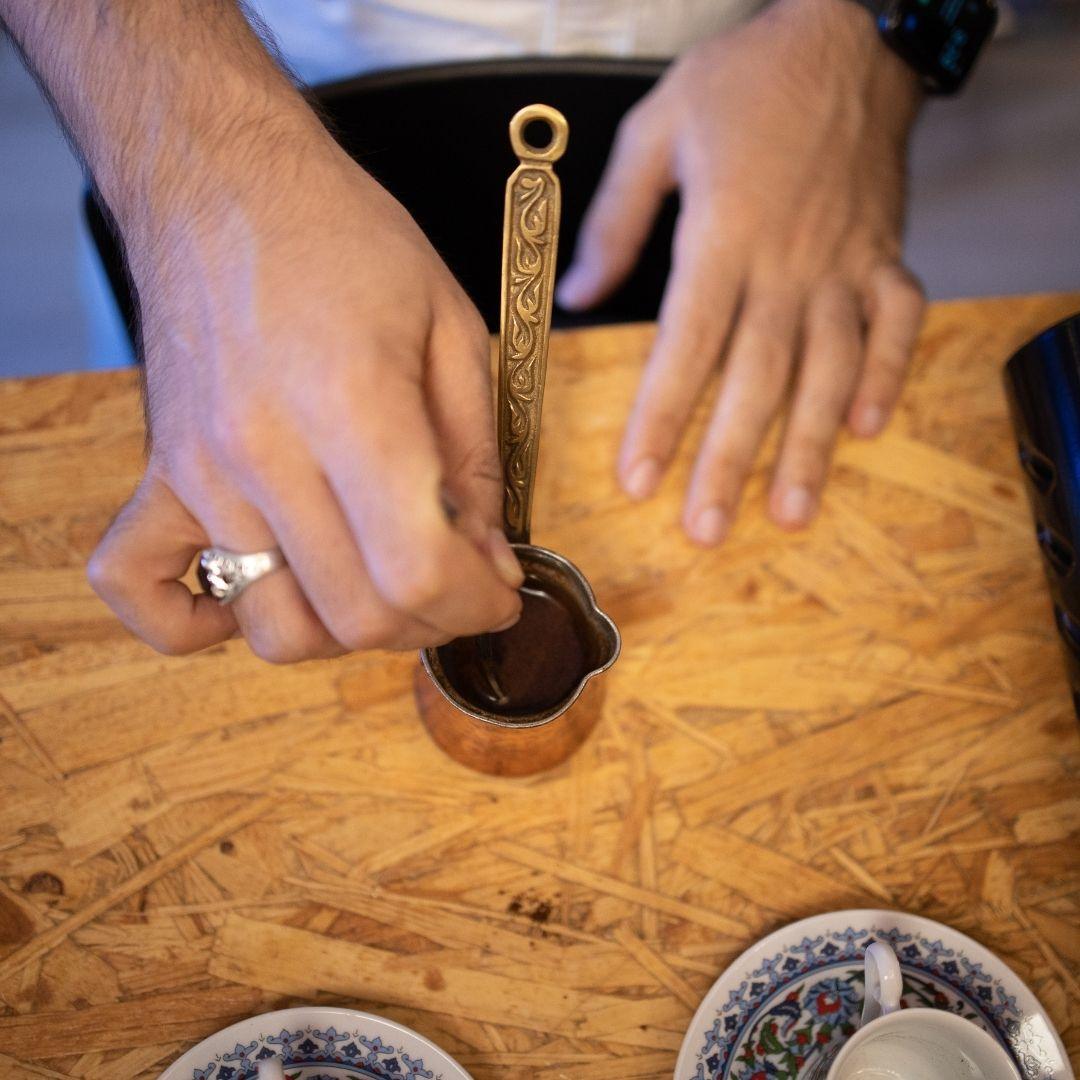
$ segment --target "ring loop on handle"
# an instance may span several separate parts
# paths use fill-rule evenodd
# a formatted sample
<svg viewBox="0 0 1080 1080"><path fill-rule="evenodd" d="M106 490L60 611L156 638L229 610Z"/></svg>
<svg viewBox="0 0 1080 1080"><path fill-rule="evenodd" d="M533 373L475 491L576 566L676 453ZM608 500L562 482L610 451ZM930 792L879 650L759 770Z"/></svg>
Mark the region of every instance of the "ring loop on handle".
<svg viewBox="0 0 1080 1080"><path fill-rule="evenodd" d="M566 149L568 138L568 125L564 116L554 108L541 104L532 104L522 108L512 117L509 127L511 144L515 153L522 162L542 162L553 163L562 157ZM540 121L549 126L551 133L551 140L546 146L538 148L527 142L524 135L525 128L533 121Z"/></svg>
<svg viewBox="0 0 1080 1080"><path fill-rule="evenodd" d="M899 963L893 950L883 942L875 941L868 946L864 958L865 994L860 1024L864 1026L882 1016L895 1012L899 1009L903 992L903 978Z"/></svg>

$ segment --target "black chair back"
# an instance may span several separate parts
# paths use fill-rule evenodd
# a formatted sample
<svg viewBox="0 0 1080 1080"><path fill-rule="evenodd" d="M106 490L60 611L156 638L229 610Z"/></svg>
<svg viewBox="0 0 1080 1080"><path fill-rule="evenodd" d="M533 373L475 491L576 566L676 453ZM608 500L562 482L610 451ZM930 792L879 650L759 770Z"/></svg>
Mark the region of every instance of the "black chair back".
<svg viewBox="0 0 1080 1080"><path fill-rule="evenodd" d="M507 138L508 119L522 106L540 101L562 110L570 124L569 150L556 168L562 182L563 210L559 270L569 263L582 217L598 182L621 117L653 86L665 67L662 61L573 58L544 58L435 66L385 72L318 87L309 93L341 145L403 203L425 231L494 331L498 324L504 182L516 163ZM654 320L669 266L669 253L677 205L674 196L667 201L635 272L620 290L593 312L578 316L556 310L555 325ZM90 226L129 328L135 326L136 308L124 271L122 254L97 203L88 192L86 208Z"/></svg>

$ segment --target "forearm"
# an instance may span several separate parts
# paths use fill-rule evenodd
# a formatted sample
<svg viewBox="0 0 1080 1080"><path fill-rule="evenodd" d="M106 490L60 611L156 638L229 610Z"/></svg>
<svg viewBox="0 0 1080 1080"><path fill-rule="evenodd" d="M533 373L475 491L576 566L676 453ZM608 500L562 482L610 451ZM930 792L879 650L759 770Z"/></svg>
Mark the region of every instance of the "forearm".
<svg viewBox="0 0 1080 1080"><path fill-rule="evenodd" d="M281 140L324 139L319 123L301 96L275 64L233 0L0 0L0 15L39 78L123 232L138 230L152 237L155 223L187 211L206 213L216 201L231 202L232 187L257 182L260 170L269 180Z"/></svg>

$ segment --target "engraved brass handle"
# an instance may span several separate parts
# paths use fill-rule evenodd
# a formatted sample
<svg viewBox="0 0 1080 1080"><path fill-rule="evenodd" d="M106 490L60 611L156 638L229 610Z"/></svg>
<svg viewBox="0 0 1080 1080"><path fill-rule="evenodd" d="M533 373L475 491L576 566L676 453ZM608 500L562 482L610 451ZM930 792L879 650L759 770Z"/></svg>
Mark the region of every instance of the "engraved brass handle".
<svg viewBox="0 0 1080 1080"><path fill-rule="evenodd" d="M510 141L520 163L507 181L504 213L498 426L504 481L504 525L511 542L529 543L533 485L537 462L561 205L560 185L552 167L565 151L569 126L560 111L538 103L521 109L510 121ZM549 125L550 143L537 149L525 140L526 125L538 120Z"/></svg>

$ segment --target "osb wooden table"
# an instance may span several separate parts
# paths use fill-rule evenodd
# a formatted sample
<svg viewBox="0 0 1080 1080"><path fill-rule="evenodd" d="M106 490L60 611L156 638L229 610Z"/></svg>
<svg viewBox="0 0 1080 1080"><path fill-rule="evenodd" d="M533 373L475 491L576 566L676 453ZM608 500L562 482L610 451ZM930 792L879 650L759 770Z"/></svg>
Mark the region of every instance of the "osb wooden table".
<svg viewBox="0 0 1080 1080"><path fill-rule="evenodd" d="M128 637L86 587L84 557L140 473L141 416L133 373L96 374L0 384L0 1064L5 1077L150 1078L187 1046L239 1017L292 1002L343 1002L398 1018L445 1045L479 1078L668 1078L696 1002L728 961L759 936L796 917L844 906L896 906L951 923L997 951L1037 992L1074 1055L1080 1052L1080 793L1076 779L1080 746L1005 413L999 367L1023 338L1080 305L1075 295L944 305L932 310L901 412L882 439L842 442L821 519L808 533L786 536L763 518L766 452L731 542L715 553L693 549L675 528L687 458L651 504L631 506L612 483L612 454L652 330L629 326L559 336L554 343L534 536L580 563L624 631L624 653L609 678L607 715L587 747L557 773L523 782L482 778L446 760L421 731L410 696L411 656L368 655L289 668L264 667L238 641L189 659L163 659Z"/></svg>

